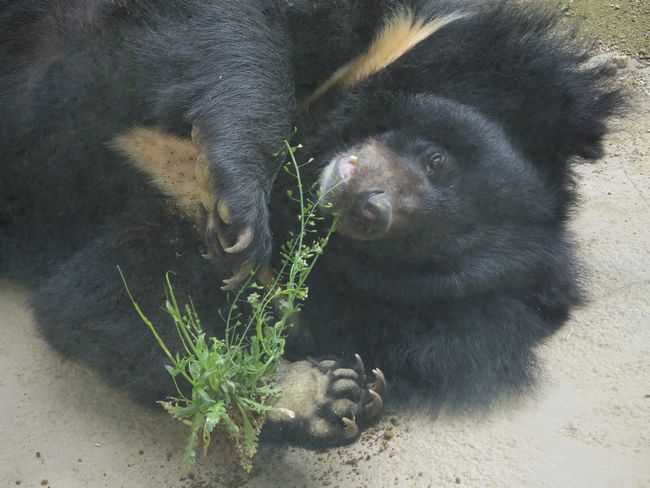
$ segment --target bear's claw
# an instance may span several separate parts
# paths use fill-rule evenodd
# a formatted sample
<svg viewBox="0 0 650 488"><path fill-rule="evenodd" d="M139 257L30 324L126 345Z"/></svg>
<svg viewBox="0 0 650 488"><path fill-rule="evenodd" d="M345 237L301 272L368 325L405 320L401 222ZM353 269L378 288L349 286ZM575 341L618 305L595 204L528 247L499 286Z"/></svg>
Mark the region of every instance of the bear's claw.
<svg viewBox="0 0 650 488"><path fill-rule="evenodd" d="M369 388L368 393L371 398L371 402L365 405L363 413L365 417L372 418L378 415L382 409L383 405L383 401L380 395L373 390Z"/></svg>
<svg viewBox="0 0 650 488"><path fill-rule="evenodd" d="M362 359L359 354L355 354L355 359L356 363L354 369L361 378L365 375L365 367Z"/></svg>
<svg viewBox="0 0 650 488"><path fill-rule="evenodd" d="M231 254L239 253L246 249L251 243L253 239L254 235L253 230L249 227L240 233L235 244L229 247L223 247L224 252Z"/></svg>
<svg viewBox="0 0 650 488"><path fill-rule="evenodd" d="M227 225L232 225L232 219L229 208L224 199L220 199L217 204L217 212L222 222Z"/></svg>
<svg viewBox="0 0 650 488"><path fill-rule="evenodd" d="M375 382L370 385L370 390L380 395L385 392L386 388L386 382L385 377L383 373L380 369L376 368L372 370L372 372L375 378Z"/></svg>
<svg viewBox="0 0 650 488"><path fill-rule="evenodd" d="M226 291L231 291L235 289L243 282L244 282L251 272L254 267L248 264L244 264L237 272L235 272L231 278L225 279L223 280L224 286L221 287L221 290Z"/></svg>
<svg viewBox="0 0 650 488"><path fill-rule="evenodd" d="M343 439L349 439L353 438L357 436L359 432L359 428L356 422L343 416L342 421L344 425Z"/></svg>

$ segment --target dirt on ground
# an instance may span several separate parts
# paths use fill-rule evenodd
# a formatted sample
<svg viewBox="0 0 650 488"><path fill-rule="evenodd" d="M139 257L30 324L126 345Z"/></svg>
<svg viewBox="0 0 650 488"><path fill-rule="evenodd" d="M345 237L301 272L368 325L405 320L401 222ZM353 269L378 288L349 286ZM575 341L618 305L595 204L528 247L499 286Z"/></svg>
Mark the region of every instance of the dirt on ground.
<svg viewBox="0 0 650 488"><path fill-rule="evenodd" d="M587 29L598 36L602 50L613 50L644 59L650 59L650 2L646 0L568 0L560 4L567 17L583 22Z"/></svg>
<svg viewBox="0 0 650 488"><path fill-rule="evenodd" d="M262 446L251 476L223 471L214 452L188 472L181 466L186 428L160 411L144 409L101 381L95 373L78 364L61 358L38 335L27 302L29 291L7 281L0 284L0 487L109 488L296 487L547 487L650 487L650 70L639 53L648 42L648 4L645 0L569 1L569 10L586 16L591 25L602 26L603 46L617 45L633 56L625 58L618 76L632 94L631 112L608 141L606 155L599 163L579 168L582 201L572 226L580 246L580 256L588 267L587 284L590 302L575 313L566 328L538 349L544 365L544 379L534 396L506 404L481 417L387 412L383 420L350 446L317 452L288 446ZM639 8L633 29L619 42L619 11L635 5Z"/></svg>

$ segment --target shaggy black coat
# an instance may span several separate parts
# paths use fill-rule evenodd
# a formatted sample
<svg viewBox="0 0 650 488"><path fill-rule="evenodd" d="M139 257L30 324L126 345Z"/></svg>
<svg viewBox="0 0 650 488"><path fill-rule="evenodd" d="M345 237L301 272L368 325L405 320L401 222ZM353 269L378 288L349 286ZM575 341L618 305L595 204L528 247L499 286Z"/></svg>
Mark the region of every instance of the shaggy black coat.
<svg viewBox="0 0 650 488"><path fill-rule="evenodd" d="M270 245L269 219L280 242L295 214L282 198L284 181L276 181L277 194L267 203L280 161L271 156L296 125L306 154L324 166L334 154L374 137L403 156L413 134L429 134L460 163L426 188L417 232L397 240L360 241L336 235L311 280L310 300L302 316L315 340L296 343L293 353L338 356L359 352L368 363L382 368L394 387L417 393L432 405L444 400L459 406L488 402L500 393L525 390L536 374L534 346L562 325L580 299L572 247L565 225L574 196L571 166L576 158L597 159L601 154L606 120L620 106L620 94L607 87L604 70L583 65L589 57L572 32L558 33L560 17L544 9L507 2L395 1L250 1L186 0L181 2L36 0L7 3L0 15L0 55L2 98L0 243L2 272L37 284L32 303L43 333L56 348L97 368L111 380L150 401L173 391L158 347L131 307L115 269L120 264L143 308L156 324L166 323L161 282L166 271L175 271L179 294L191 293L205 318L225 303L217 285L227 272L202 260L194 226L172 211L164 198L111 152L106 143L133 123L154 124L188 137L191 124L200 127L234 213L250 215L258 236L253 257L265 256ZM427 19L460 10L466 15L440 30L383 70L348 90L331 90L305 110L299 103L341 66L364 50L385 17L405 4ZM158 325L165 339L174 344L173 329ZM313 166L313 182L321 168Z"/></svg>

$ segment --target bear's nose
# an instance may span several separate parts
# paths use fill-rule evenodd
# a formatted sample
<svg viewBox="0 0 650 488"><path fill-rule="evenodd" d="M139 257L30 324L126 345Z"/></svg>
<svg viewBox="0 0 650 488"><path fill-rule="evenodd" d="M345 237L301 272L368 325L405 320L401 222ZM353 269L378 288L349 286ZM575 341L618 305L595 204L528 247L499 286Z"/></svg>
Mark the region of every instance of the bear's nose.
<svg viewBox="0 0 650 488"><path fill-rule="evenodd" d="M370 190L362 193L356 199L353 210L355 217L365 224L374 231L380 232L386 230L390 222L391 208L390 201L386 194L380 190Z"/></svg>

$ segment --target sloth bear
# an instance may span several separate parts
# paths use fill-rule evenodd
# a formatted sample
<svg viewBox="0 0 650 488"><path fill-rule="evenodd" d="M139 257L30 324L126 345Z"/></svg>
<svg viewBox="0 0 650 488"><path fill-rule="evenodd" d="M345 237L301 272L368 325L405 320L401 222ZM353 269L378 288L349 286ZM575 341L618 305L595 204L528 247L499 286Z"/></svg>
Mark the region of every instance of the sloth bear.
<svg viewBox="0 0 650 488"><path fill-rule="evenodd" d="M574 31L561 25L561 16L539 7L502 1L374 0L122 1L35 0L9 3L0 16L0 84L3 107L0 220L1 271L34 284L33 309L44 336L61 352L91 365L116 384L149 402L173 391L163 355L133 310L114 268L120 264L139 303L156 324L165 323L162 282L166 271L176 272L175 291L192 295L202 317L213 316L227 303L218 283L232 273L231 287L254 265L272 259L273 237L282 242L295 218L276 151L295 125L305 154L317 162L305 167L306 179L329 193L326 214L340 213L340 226L310 280L310 299L290 340L292 360L283 371L280 405L296 412L293 418L273 418L270 426L287 435L333 444L357 435L359 422L378 413L384 386L380 371L374 384L366 385L362 363L355 354L383 370L391 385L391 399L461 409L487 405L496 397L528 390L536 376L535 346L564 323L573 307L580 303L577 268L566 223L575 198L572 163L601 156L607 120L621 106L621 95L608 84L606 69L588 64L589 54ZM209 168L200 190L184 192L164 181L183 177L199 150L188 141L193 126ZM135 124L159 127L127 133L119 144L142 171L135 171L111 149L111 142ZM199 226L183 211L202 200L205 222ZM174 329L158 325L166 342L174 343ZM208 332L219 335L219 324L211 323Z"/></svg>

